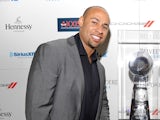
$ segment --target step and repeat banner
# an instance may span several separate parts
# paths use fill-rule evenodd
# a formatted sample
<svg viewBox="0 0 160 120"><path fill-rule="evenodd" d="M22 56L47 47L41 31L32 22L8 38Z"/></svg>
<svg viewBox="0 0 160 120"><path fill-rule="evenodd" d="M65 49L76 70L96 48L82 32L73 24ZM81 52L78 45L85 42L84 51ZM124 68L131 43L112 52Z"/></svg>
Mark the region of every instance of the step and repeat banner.
<svg viewBox="0 0 160 120"><path fill-rule="evenodd" d="M156 92L152 93L151 106L156 99L156 105L151 107L150 114L152 119L160 119L160 88L160 82L158 74L160 74L159 66L160 52L160 13L159 0L33 0L0 0L0 120L25 120L25 98L27 79L29 70L34 53L38 46L42 43L49 41L68 37L77 33L79 28L77 21L87 7L94 5L99 5L107 9L111 19L110 29L111 35L106 52L102 56L101 61L106 70L106 86L110 109L111 120L117 120L129 117L130 107L128 103L121 105L125 100L121 98L121 84L124 78L119 74L129 74L125 72L126 62L123 62L129 53L141 47L151 54L153 55L156 67L156 81L149 85L150 89L155 89ZM141 44L141 39L143 44L147 44L148 46L144 48ZM127 97L133 93L128 93ZM154 40L154 43L151 41Z"/></svg>

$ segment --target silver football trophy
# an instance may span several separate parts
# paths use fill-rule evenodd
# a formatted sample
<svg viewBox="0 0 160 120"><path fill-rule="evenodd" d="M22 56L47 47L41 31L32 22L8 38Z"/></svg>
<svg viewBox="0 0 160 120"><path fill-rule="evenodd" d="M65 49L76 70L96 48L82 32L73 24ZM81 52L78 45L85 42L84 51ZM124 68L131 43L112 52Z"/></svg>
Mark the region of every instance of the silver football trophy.
<svg viewBox="0 0 160 120"><path fill-rule="evenodd" d="M148 99L147 87L147 83L149 79L149 72L150 72L153 65L153 63L152 59L148 53L143 51L139 51L134 54L129 62L129 76L131 80L134 84L133 87L133 91L131 104L130 119L131 120L150 120L149 104Z"/></svg>

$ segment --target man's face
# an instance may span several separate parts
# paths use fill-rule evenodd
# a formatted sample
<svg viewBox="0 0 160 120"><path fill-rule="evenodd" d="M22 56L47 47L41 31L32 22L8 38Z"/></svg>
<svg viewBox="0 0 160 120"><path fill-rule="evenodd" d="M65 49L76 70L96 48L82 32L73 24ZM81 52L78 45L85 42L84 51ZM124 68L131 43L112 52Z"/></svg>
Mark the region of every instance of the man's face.
<svg viewBox="0 0 160 120"><path fill-rule="evenodd" d="M95 8L88 11L88 13L84 16L82 16L79 20L80 32L80 36L82 41L84 45L84 47L87 47L93 49L97 48L98 46L104 42L107 36L109 29L109 17L107 13L107 12L100 8Z"/></svg>

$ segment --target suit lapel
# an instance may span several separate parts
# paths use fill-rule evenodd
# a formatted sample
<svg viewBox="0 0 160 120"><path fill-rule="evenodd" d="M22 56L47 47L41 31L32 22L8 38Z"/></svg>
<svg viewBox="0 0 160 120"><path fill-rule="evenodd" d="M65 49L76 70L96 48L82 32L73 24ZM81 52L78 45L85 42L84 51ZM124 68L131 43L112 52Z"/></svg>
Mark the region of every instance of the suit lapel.
<svg viewBox="0 0 160 120"><path fill-rule="evenodd" d="M100 91L102 92L103 91L102 88L103 90L104 80L105 78L104 77L103 70L102 69L99 61L97 61L97 66L99 74L100 80ZM100 93L100 94L101 94L101 93Z"/></svg>
<svg viewBox="0 0 160 120"><path fill-rule="evenodd" d="M99 101L104 101L102 100L103 98L103 90L104 88L103 87L105 83L104 82L105 78L104 77L103 69L101 67L99 60L97 62L97 66L99 74L100 82L100 94ZM100 115L101 110L102 102L99 102L97 113L96 118L96 120L99 120L99 118L98 118Z"/></svg>
<svg viewBox="0 0 160 120"><path fill-rule="evenodd" d="M75 72L77 73L76 75L78 76L76 76L78 84L78 88L81 95L81 101L83 100L84 86L84 77L83 70L80 57L79 54L76 44L74 37L73 36L67 39L68 45L68 49L71 59L73 59L74 63L73 64L74 69L75 67Z"/></svg>

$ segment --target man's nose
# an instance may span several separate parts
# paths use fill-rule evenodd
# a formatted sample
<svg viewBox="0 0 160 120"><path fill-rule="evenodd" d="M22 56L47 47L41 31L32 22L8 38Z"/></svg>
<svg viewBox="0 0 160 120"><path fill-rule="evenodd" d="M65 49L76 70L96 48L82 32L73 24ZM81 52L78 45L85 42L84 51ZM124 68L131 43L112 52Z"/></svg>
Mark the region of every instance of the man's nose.
<svg viewBox="0 0 160 120"><path fill-rule="evenodd" d="M97 28L97 30L101 35L103 32L103 26L99 25Z"/></svg>

